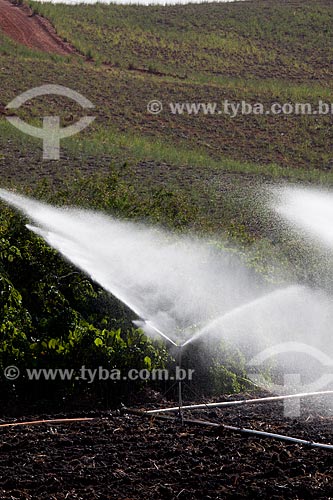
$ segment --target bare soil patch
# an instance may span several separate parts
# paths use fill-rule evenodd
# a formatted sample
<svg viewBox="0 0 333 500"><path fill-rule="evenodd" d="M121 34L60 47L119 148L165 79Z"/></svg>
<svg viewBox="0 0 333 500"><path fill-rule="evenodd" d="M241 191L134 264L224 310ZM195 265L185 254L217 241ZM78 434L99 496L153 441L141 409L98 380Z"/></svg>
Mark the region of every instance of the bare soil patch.
<svg viewBox="0 0 333 500"><path fill-rule="evenodd" d="M62 40L57 34L51 23L39 15L34 15L28 6L18 6L6 0L0 0L0 29L9 37L15 41L30 48L61 55L66 55L71 54L76 51L71 45Z"/></svg>

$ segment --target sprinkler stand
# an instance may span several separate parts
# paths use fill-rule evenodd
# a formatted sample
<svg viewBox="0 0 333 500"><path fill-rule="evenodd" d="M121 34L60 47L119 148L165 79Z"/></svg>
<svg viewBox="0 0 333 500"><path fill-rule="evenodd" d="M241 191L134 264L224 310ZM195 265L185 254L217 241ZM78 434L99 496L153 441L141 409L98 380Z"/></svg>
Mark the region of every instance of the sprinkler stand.
<svg viewBox="0 0 333 500"><path fill-rule="evenodd" d="M179 377L178 384L178 398L179 406L178 410L179 414L179 418L181 422L182 425L183 423L183 413L182 409L183 405L182 394L182 381L180 378L180 373L182 362L182 351L183 345L179 345L177 346L178 350L178 366L179 370L178 377ZM177 372L177 366L176 368L176 374Z"/></svg>

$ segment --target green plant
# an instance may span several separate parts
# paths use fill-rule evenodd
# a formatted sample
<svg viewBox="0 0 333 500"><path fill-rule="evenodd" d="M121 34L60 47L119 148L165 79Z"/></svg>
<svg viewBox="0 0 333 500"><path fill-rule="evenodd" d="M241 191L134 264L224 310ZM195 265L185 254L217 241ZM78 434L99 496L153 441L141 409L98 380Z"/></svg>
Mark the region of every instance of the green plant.
<svg viewBox="0 0 333 500"><path fill-rule="evenodd" d="M55 399L64 393L68 396L81 392L88 383L76 378L82 365L92 370L100 366L106 369L116 369L123 373L134 368L139 370L143 368L151 369L164 367L168 359L167 353L161 344L153 343L140 331L132 328L130 313L119 308L115 300L64 261L39 238L27 231L19 217L6 210L6 217L1 217L0 264L0 383L3 395L14 393L22 397L46 396L51 392ZM69 380L28 380L27 370L73 369L76 375ZM111 381L103 382L95 380L94 384L103 392L115 396L127 390L127 383L121 380L116 385ZM12 365L18 366L22 376L14 383L4 378L4 368ZM138 381L131 384L131 390L145 383ZM110 329L111 324L123 324L124 328ZM110 314L118 316L114 319L110 319ZM129 318L125 322L123 316Z"/></svg>

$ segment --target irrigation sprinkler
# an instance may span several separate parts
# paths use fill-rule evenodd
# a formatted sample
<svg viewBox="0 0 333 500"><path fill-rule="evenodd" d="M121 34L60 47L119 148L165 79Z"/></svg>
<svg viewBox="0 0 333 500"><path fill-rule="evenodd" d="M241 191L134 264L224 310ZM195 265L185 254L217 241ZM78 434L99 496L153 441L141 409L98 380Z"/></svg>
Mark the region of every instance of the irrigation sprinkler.
<svg viewBox="0 0 333 500"><path fill-rule="evenodd" d="M144 320L135 321L136 325L141 327L144 325L151 329L163 338L169 342L172 346L176 347L177 351L177 356L176 356L178 364L177 365L180 371L182 363L182 350L185 344L178 344L174 341L167 335L159 329L149 320L142 319ZM179 377L178 383L178 409L179 419L183 425L183 414L182 410L183 406L183 400L182 396L183 388L183 382Z"/></svg>
<svg viewBox="0 0 333 500"><path fill-rule="evenodd" d="M183 381L178 379L178 406L173 407L161 408L153 410L149 410L145 412L147 415L151 415L172 412L178 412L181 423L184 424L184 419L183 412L187 410L198 410L216 408L247 405L252 404L260 404L272 402L313 397L321 395L333 395L333 390L320 391L304 393L291 394L275 396L271 396L262 398L245 399L241 400L225 401L214 403L207 403L192 405L183 405L183 400L182 396L183 388ZM187 346L192 339L190 338L181 344L177 344L170 338L160 330L153 325L150 321L145 320L144 323L147 325L177 348L178 352L178 365L181 369L182 361L183 348Z"/></svg>
<svg viewBox="0 0 333 500"><path fill-rule="evenodd" d="M141 320L134 323L139 326L146 325L157 333L163 338L173 345L177 350L177 357L176 355L177 362L177 366L179 370L179 376L180 374L180 370L182 366L182 362L183 348L189 344L191 339L189 339L184 342L179 344L174 341L167 335L159 329L153 325L152 321L146 320ZM183 405L183 387L186 383L179 377L178 381L176 380L178 387L178 406L172 409L172 411L178 411L179 419L183 426L184 421L183 412L183 408L189 408ZM160 413L160 410L152 410L151 413ZM207 407L207 405L202 405L203 407ZM165 412L170 410L164 409Z"/></svg>

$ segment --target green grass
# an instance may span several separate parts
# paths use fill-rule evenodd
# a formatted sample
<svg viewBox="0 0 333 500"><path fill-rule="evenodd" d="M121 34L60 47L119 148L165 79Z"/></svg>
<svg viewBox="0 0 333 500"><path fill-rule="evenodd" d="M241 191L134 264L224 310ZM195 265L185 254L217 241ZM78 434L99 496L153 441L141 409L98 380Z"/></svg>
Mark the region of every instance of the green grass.
<svg viewBox="0 0 333 500"><path fill-rule="evenodd" d="M238 161L231 158L223 158L219 160L215 160L209 156L205 150L183 147L176 148L165 140L124 133L120 133L113 129L102 128L87 137L75 137L66 141L66 146L72 155L93 155L102 156L111 154L135 164L146 160L178 166L189 166L220 171L249 174L268 177L275 180L284 179L294 181L314 182L318 184L329 185L333 184L333 172L325 172L317 170L285 168L273 163L265 165L259 165L254 163Z"/></svg>
<svg viewBox="0 0 333 500"><path fill-rule="evenodd" d="M182 167L195 167L199 171L224 172L246 174L279 181L280 180L299 181L321 185L333 185L333 172L298 168L298 169L283 167L274 163L263 165L226 158L218 160L211 157L204 149L185 147L176 148L170 143L163 139L138 135L131 133L122 133L113 128L99 127L91 133L83 133L61 142L61 148L71 158L90 158L95 157L98 164L98 158L104 158L111 157L117 160L120 164L125 162L130 166L134 166L142 162L152 162ZM26 136L16 129L7 121L0 120L0 134L2 142L9 142L16 148L20 148L22 153L29 154L34 151L41 156L42 152L42 142L38 139ZM0 146L0 161L6 161L6 151Z"/></svg>
<svg viewBox="0 0 333 500"><path fill-rule="evenodd" d="M263 79L247 78L245 79L220 75L204 74L194 75L191 79L191 84L195 84L199 86L208 85L213 88L218 87L235 92L235 90L243 92L246 95L264 95L278 96L279 98L292 99L295 101L303 102L312 101L315 99L331 100L332 96L332 88L331 81L298 83L279 79Z"/></svg>
<svg viewBox="0 0 333 500"><path fill-rule="evenodd" d="M76 6L30 2L33 9L51 20L60 35L73 43L78 50L101 61L124 68L133 67L191 77L208 73L242 77L279 78L287 80L324 80L332 77L331 68L327 63L333 56L333 12L329 1L310 1L282 2L259 0L233 4L205 4L164 6L109 5L101 4Z"/></svg>
<svg viewBox="0 0 333 500"><path fill-rule="evenodd" d="M0 40L0 62L2 70L2 86L0 104L4 105L26 89L46 83L58 83L77 90L96 104L96 121L89 130L92 153L104 150L121 160L122 151L128 155L125 148L116 146L123 136L130 138L132 155L175 163L205 166L213 165L245 172L321 181L330 177L325 170L332 160L331 148L333 133L330 117L289 116L279 117L256 116L231 118L226 116L174 116L168 110L168 102L221 102L225 99L233 101L263 102L267 107L273 102L308 102L315 104L320 99L333 103L333 81L330 60L331 25L326 22L331 19L333 9L329 2L282 2L258 0L244 3L157 7L109 5L77 6L34 4L33 8L49 16L60 34L76 45L85 40L84 52L96 50L99 59L118 58L120 67L89 63L76 56L63 58L22 48L5 39ZM28 120L50 114L61 114L64 124L69 124L83 113L67 100L59 102L44 98L32 102L19 111L22 117ZM127 69L130 64L135 68L133 61L133 43L142 67L148 69L166 63L163 72L170 75L162 76ZM149 115L145 109L151 98L161 98L166 110L157 117ZM164 52L170 42L185 45L183 54ZM282 64L284 51L298 58L294 67ZM107 146L97 143L103 134L116 134L118 139L106 140ZM214 66L209 58L210 51L217 52ZM315 31L320 23L324 27L319 35L320 45ZM272 47L282 55L277 60L272 57ZM256 49L259 44L266 57L262 60ZM312 67L310 73L302 70L302 63ZM235 63L238 69L235 74L230 68ZM224 65L222 73L217 69L220 63ZM187 75L186 79L177 79L177 75ZM319 61L324 72L317 67Z"/></svg>

